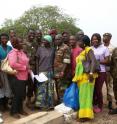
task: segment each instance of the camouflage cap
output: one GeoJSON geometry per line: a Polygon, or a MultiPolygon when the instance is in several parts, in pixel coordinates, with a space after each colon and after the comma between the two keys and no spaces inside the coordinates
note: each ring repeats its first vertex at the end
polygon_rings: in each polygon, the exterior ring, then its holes
{"type": "Polygon", "coordinates": [[[104,32],[103,37],[105,36],[109,36],[111,39],[112,35],[111,33],[105,33],[104,32]]]}

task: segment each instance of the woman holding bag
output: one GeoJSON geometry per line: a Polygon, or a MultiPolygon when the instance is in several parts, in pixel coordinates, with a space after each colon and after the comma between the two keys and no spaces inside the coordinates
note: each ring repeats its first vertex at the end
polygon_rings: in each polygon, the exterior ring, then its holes
{"type": "Polygon", "coordinates": [[[79,106],[78,116],[81,122],[82,120],[83,122],[94,118],[93,107],[93,95],[95,79],[97,76],[98,75],[94,73],[96,60],[93,52],[91,48],[90,47],[90,40],[88,36],[84,35],[81,41],[80,46],[83,50],[76,59],[76,68],[75,75],[73,79],[73,82],[77,82],[79,90],[79,100],[80,108],[79,106]],[[89,72],[86,72],[86,68],[84,62],[90,62],[90,68],[89,72]]]}
{"type": "Polygon", "coordinates": [[[12,41],[13,49],[8,55],[8,60],[11,67],[12,68],[18,72],[14,75],[9,75],[9,80],[11,88],[13,95],[13,99],[11,109],[11,114],[10,112],[11,116],[12,116],[16,118],[20,118],[20,115],[18,114],[27,115],[27,114],[23,109],[23,102],[25,98],[26,92],[26,85],[28,77],[29,69],[29,60],[25,53],[23,52],[22,47],[22,43],[20,38],[16,38],[18,39],[12,41]]]}
{"type": "MultiPolygon", "coordinates": [[[[11,91],[9,85],[7,74],[4,72],[0,71],[0,80],[1,78],[0,83],[0,110],[3,111],[7,109],[8,109],[8,100],[11,96],[11,91]]],[[[9,46],[7,44],[9,37],[6,33],[2,33],[0,36],[0,43],[1,41],[0,48],[0,62],[6,58],[8,53],[13,49],[9,46]]]]}

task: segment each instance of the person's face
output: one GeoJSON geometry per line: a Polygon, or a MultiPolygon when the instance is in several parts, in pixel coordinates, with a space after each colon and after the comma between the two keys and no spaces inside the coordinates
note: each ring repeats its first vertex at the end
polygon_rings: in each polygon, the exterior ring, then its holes
{"type": "Polygon", "coordinates": [[[11,38],[16,37],[16,34],[13,30],[12,32],[11,30],[10,35],[11,38]]]}
{"type": "Polygon", "coordinates": [[[108,36],[103,36],[103,42],[106,43],[110,43],[111,38],[108,36]]]}
{"type": "Polygon", "coordinates": [[[11,41],[11,43],[14,49],[15,48],[17,47],[16,41],[17,43],[17,38],[15,36],[11,41]]]}
{"type": "Polygon", "coordinates": [[[28,39],[31,41],[33,41],[35,37],[35,35],[34,31],[29,31],[28,35],[28,39]]]}
{"type": "Polygon", "coordinates": [[[50,43],[48,41],[44,40],[42,41],[42,45],[46,47],[50,46],[50,43]]]}
{"type": "Polygon", "coordinates": [[[55,44],[56,46],[60,46],[62,43],[62,37],[55,37],[55,44]]]}
{"type": "Polygon", "coordinates": [[[8,41],[8,37],[6,36],[1,36],[1,43],[4,45],[6,45],[8,41]]]}
{"type": "Polygon", "coordinates": [[[64,33],[62,37],[63,41],[63,42],[67,44],[69,41],[69,34],[65,33],[64,33]]]}
{"type": "Polygon", "coordinates": [[[96,36],[93,36],[92,41],[92,45],[95,46],[99,46],[100,42],[98,40],[96,36]]]}
{"type": "Polygon", "coordinates": [[[69,42],[70,44],[70,46],[75,46],[76,45],[76,41],[74,36],[70,36],[69,42]]]}
{"type": "Polygon", "coordinates": [[[80,48],[82,45],[82,41],[80,39],[78,42],[77,40],[77,44],[80,48]]]}
{"type": "Polygon", "coordinates": [[[52,33],[50,34],[53,40],[55,39],[56,34],[54,33],[52,33]]]}
{"type": "Polygon", "coordinates": [[[14,48],[18,49],[22,49],[23,47],[23,40],[20,38],[13,38],[12,42],[11,43],[13,47],[14,48]]]}
{"type": "Polygon", "coordinates": [[[42,36],[42,32],[40,31],[36,31],[35,36],[35,38],[41,40],[42,36]]]}

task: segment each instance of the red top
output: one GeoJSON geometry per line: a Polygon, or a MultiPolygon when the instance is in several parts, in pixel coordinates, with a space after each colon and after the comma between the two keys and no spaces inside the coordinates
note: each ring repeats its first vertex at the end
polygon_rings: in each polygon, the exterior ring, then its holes
{"type": "Polygon", "coordinates": [[[74,47],[71,51],[71,61],[72,71],[72,75],[73,77],[75,73],[76,63],[76,57],[81,53],[82,49],[83,48],[77,47],[75,49],[74,47]]]}

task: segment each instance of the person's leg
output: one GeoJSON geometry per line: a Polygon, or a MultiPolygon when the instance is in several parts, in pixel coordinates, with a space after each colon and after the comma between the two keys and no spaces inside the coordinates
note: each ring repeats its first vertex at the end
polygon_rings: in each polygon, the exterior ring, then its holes
{"type": "Polygon", "coordinates": [[[48,84],[48,95],[47,93],[48,97],[48,106],[51,108],[55,107],[54,106],[54,83],[52,79],[49,79],[48,84]]]}
{"type": "Polygon", "coordinates": [[[109,109],[112,109],[112,105],[113,91],[113,79],[110,73],[110,72],[105,73],[107,74],[107,79],[105,83],[106,83],[107,90],[107,94],[108,106],[109,109]]]}
{"type": "Polygon", "coordinates": [[[18,114],[19,100],[18,94],[22,92],[20,91],[19,90],[19,83],[17,79],[15,79],[17,78],[13,76],[9,78],[12,80],[10,80],[10,84],[13,95],[13,97],[11,109],[10,113],[11,115],[12,116],[16,118],[20,118],[19,114],[18,114]]]}
{"type": "Polygon", "coordinates": [[[33,84],[31,77],[29,76],[27,83],[27,100],[26,104],[29,109],[32,105],[31,104],[31,99],[33,96],[34,87],[33,84]]]}
{"type": "Polygon", "coordinates": [[[47,83],[49,82],[41,82],[37,84],[37,89],[36,98],[35,107],[40,108],[47,108],[47,83]]]}
{"type": "Polygon", "coordinates": [[[23,103],[26,96],[26,81],[23,81],[19,80],[19,87],[18,85],[19,89],[19,92],[18,97],[19,95],[19,99],[18,106],[19,104],[18,111],[19,113],[23,115],[27,115],[29,114],[25,112],[23,107],[23,103]]]}
{"type": "Polygon", "coordinates": [[[116,102],[117,105],[117,78],[114,78],[113,81],[113,87],[114,95],[116,102]]]}
{"type": "Polygon", "coordinates": [[[96,103],[101,110],[103,106],[103,97],[102,90],[103,84],[106,79],[106,73],[102,72],[101,72],[96,80],[95,84],[95,88],[94,91],[95,89],[94,93],[95,91],[94,96],[94,100],[96,100],[94,103],[95,105],[96,103]]]}
{"type": "Polygon", "coordinates": [[[117,78],[113,78],[113,87],[114,95],[116,102],[116,108],[111,110],[109,113],[109,114],[114,115],[112,114],[117,114],[117,78]]]}

